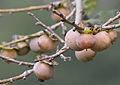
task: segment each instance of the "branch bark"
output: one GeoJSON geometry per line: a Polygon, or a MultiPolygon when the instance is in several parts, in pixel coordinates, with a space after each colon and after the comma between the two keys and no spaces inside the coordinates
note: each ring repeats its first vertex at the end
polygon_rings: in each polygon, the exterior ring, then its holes
{"type": "Polygon", "coordinates": [[[12,9],[0,9],[0,13],[10,13],[21,12],[34,10],[47,9],[49,9],[51,5],[43,5],[39,6],[32,6],[24,8],[12,9]]]}
{"type": "Polygon", "coordinates": [[[110,24],[114,21],[120,18],[120,11],[115,17],[111,18],[105,23],[104,22],[103,26],[106,26],[110,24]]]}
{"type": "Polygon", "coordinates": [[[16,60],[11,58],[0,55],[0,58],[3,59],[10,61],[13,63],[17,63],[19,65],[32,66],[35,64],[33,63],[25,62],[16,60]]]}
{"type": "Polygon", "coordinates": [[[77,24],[77,25],[81,23],[82,17],[82,0],[75,0],[76,6],[76,11],[75,20],[75,24],[77,24]]]}
{"type": "Polygon", "coordinates": [[[56,37],[56,39],[60,41],[60,43],[64,44],[64,40],[59,36],[52,30],[51,29],[51,28],[47,26],[38,19],[34,14],[29,12],[28,14],[34,18],[37,22],[36,25],[39,25],[46,29],[50,32],[51,32],[54,37],[56,37]]]}
{"type": "Polygon", "coordinates": [[[29,35],[27,35],[20,39],[9,42],[2,45],[0,45],[0,47],[4,46],[8,46],[15,43],[26,40],[32,38],[41,36],[41,35],[45,33],[42,31],[29,35]]]}
{"type": "Polygon", "coordinates": [[[102,26],[103,31],[105,28],[105,30],[110,29],[120,28],[120,24],[114,24],[114,25],[102,26]]]}
{"type": "Polygon", "coordinates": [[[33,72],[33,69],[31,69],[26,71],[25,71],[21,74],[17,76],[6,79],[2,80],[0,80],[0,85],[3,84],[7,84],[5,83],[16,81],[14,80],[24,79],[28,76],[33,72]]]}
{"type": "Polygon", "coordinates": [[[54,54],[49,56],[44,57],[37,60],[36,61],[36,62],[47,59],[53,59],[59,56],[63,53],[69,50],[70,48],[65,44],[61,49],[54,54]]]}

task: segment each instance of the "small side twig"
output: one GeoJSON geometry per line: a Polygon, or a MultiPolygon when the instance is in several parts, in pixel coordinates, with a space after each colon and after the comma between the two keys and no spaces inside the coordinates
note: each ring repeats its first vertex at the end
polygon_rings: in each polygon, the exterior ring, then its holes
{"type": "Polygon", "coordinates": [[[102,26],[103,31],[104,30],[111,29],[120,28],[120,24],[114,24],[114,25],[102,26]]]}
{"type": "MultiPolygon", "coordinates": [[[[63,59],[65,61],[71,61],[71,57],[67,57],[62,54],[60,54],[61,59],[63,59]]],[[[59,44],[57,47],[56,54],[59,50],[59,44]]]]}
{"type": "Polygon", "coordinates": [[[120,18],[120,11],[115,17],[111,18],[105,23],[104,22],[103,26],[106,26],[110,24],[114,21],[120,18]]]}
{"type": "Polygon", "coordinates": [[[35,64],[33,63],[25,62],[16,60],[5,56],[0,55],[0,58],[5,60],[12,61],[10,62],[15,63],[19,65],[32,66],[35,64]]]}
{"type": "Polygon", "coordinates": [[[71,61],[71,57],[67,57],[62,54],[60,55],[61,59],[63,59],[65,61],[71,61]]]}
{"type": "Polygon", "coordinates": [[[0,85],[3,84],[4,84],[15,81],[15,80],[24,79],[28,76],[33,72],[33,69],[31,69],[26,71],[25,71],[21,74],[17,76],[11,78],[0,80],[0,85]]]}
{"type": "Polygon", "coordinates": [[[67,31],[67,27],[63,24],[65,23],[61,23],[62,31],[62,35],[65,36],[67,31]]]}
{"type": "Polygon", "coordinates": [[[66,45],[64,45],[59,51],[52,55],[44,57],[40,59],[36,60],[36,62],[47,59],[53,59],[59,56],[63,53],[69,50],[70,48],[66,45]]]}

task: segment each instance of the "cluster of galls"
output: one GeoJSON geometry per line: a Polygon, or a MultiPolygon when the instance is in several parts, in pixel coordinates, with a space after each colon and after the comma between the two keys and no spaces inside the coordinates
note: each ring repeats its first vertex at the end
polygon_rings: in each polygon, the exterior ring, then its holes
{"type": "MultiPolygon", "coordinates": [[[[14,59],[16,59],[17,56],[22,56],[27,54],[30,50],[37,53],[44,53],[51,52],[55,50],[57,45],[56,46],[56,42],[50,38],[50,37],[45,34],[44,34],[39,37],[34,38],[29,41],[30,42],[26,41],[23,41],[13,44],[8,47],[8,46],[1,50],[0,54],[7,57],[14,59]]],[[[39,62],[35,63],[35,64],[33,68],[35,74],[38,78],[38,79],[42,81],[51,79],[52,78],[53,78],[54,73],[54,69],[53,65],[48,64],[50,63],[42,62],[43,61],[39,62]]],[[[21,39],[16,35],[14,37],[13,35],[13,40],[21,39]]],[[[10,63],[10,61],[6,60],[4,60],[5,62],[10,63]]]]}
{"type": "Polygon", "coordinates": [[[93,59],[97,52],[102,51],[108,48],[112,42],[113,43],[116,39],[117,37],[117,32],[115,30],[107,31],[109,32],[103,31],[101,31],[93,35],[94,34],[79,33],[76,29],[75,31],[72,29],[68,31],[65,37],[65,41],[68,46],[73,50],[75,51],[75,54],[78,60],[82,61],[80,62],[85,62],[89,61],[93,59]]]}
{"type": "MultiPolygon", "coordinates": [[[[44,53],[53,51],[56,47],[57,46],[55,41],[54,41],[51,39],[46,35],[42,35],[41,37],[37,38],[35,38],[31,40],[29,46],[30,44],[30,49],[34,52],[40,53],[44,53]]],[[[41,61],[36,63],[35,64],[33,68],[35,74],[41,82],[45,80],[48,80],[54,77],[54,66],[44,62],[41,61]]],[[[56,11],[64,15],[65,16],[67,16],[69,13],[68,9],[62,6],[59,6],[55,8],[56,11]]],[[[52,12],[51,16],[54,21],[59,22],[61,19],[61,17],[53,13],[52,12]]],[[[62,4],[61,2],[60,4],[62,4]]]]}
{"type": "MultiPolygon", "coordinates": [[[[57,46],[56,42],[49,37],[48,35],[44,34],[39,37],[37,37],[32,39],[28,42],[29,41],[24,41],[16,43],[12,45],[6,47],[1,50],[0,54],[7,57],[14,59],[16,59],[17,56],[22,56],[27,54],[30,50],[36,53],[44,53],[51,52],[55,50],[57,46]]],[[[38,78],[41,81],[48,80],[52,78],[53,78],[54,74],[54,69],[53,65],[49,65],[51,64],[45,62],[39,61],[40,62],[36,62],[33,68],[35,74],[38,78]]],[[[55,9],[56,11],[63,14],[65,16],[67,16],[69,12],[67,8],[63,7],[63,5],[59,5],[61,6],[55,7],[55,9]]],[[[61,19],[61,17],[53,13],[52,12],[51,16],[54,21],[59,22],[61,19]]],[[[20,39],[21,36],[14,35],[13,37],[13,41],[14,40],[20,39]]],[[[10,63],[10,61],[6,60],[4,60],[5,62],[10,63]]],[[[61,2],[60,4],[62,4],[61,2]]]]}
{"type": "MultiPolygon", "coordinates": [[[[117,32],[113,30],[106,32],[107,31],[102,31],[97,33],[93,35],[92,33],[81,33],[76,30],[71,29],[71,30],[68,31],[65,37],[65,42],[71,49],[75,51],[75,54],[76,58],[82,62],[86,62],[92,60],[98,51],[102,51],[109,47],[111,43],[112,43],[116,40],[117,36],[117,32]]],[[[7,57],[14,59],[16,59],[17,56],[22,56],[27,54],[30,50],[37,53],[45,53],[54,51],[56,47],[57,46],[55,41],[51,39],[48,35],[44,34],[39,37],[34,38],[32,39],[28,42],[27,40],[16,43],[6,47],[1,50],[0,54],[7,57]]],[[[41,61],[34,63],[33,69],[35,74],[38,78],[41,81],[48,80],[54,77],[54,66],[51,64],[41,61]]],[[[57,12],[61,13],[66,16],[68,15],[68,9],[62,6],[62,7],[55,8],[57,12]]],[[[54,21],[58,22],[62,19],[59,16],[53,13],[52,12],[52,16],[51,16],[54,21]]],[[[13,40],[21,39],[20,38],[20,36],[15,35],[14,37],[13,35],[13,40]]],[[[5,60],[4,61],[8,63],[11,61],[5,60]]]]}
{"type": "MultiPolygon", "coordinates": [[[[30,47],[33,52],[37,52],[44,53],[53,51],[56,47],[57,46],[55,41],[54,41],[47,36],[48,35],[44,35],[38,38],[35,38],[30,41],[30,47]]],[[[35,74],[38,78],[40,81],[48,80],[54,77],[54,69],[53,65],[47,64],[49,63],[42,62],[39,62],[35,63],[35,64],[33,68],[35,74]]],[[[61,13],[65,16],[67,16],[69,12],[67,8],[63,7],[57,7],[59,8],[55,8],[57,12],[61,13]]],[[[53,13],[52,12],[51,16],[54,21],[59,22],[61,19],[61,17],[53,13]]]]}
{"type": "MultiPolygon", "coordinates": [[[[29,44],[31,51],[38,53],[44,53],[51,52],[55,50],[57,45],[56,46],[56,42],[50,38],[50,37],[46,35],[42,35],[42,36],[35,38],[32,39],[29,44]]],[[[36,63],[35,64],[33,68],[35,74],[38,78],[40,81],[48,80],[52,78],[53,78],[54,74],[54,69],[53,65],[51,65],[45,62],[40,61],[36,63]]]]}

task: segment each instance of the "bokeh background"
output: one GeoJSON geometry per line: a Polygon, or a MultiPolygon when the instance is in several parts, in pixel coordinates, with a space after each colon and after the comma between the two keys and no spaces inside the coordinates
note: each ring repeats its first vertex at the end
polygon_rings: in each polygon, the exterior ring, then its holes
{"type": "MultiPolygon", "coordinates": [[[[47,81],[44,82],[44,83],[37,81],[37,79],[34,74],[30,75],[26,80],[19,80],[12,83],[7,84],[10,85],[120,85],[120,37],[120,33],[118,33],[118,38],[114,44],[112,45],[106,50],[97,54],[93,61],[92,61],[85,63],[80,62],[76,59],[73,51],[70,51],[64,54],[67,56],[71,56],[72,57],[72,61],[70,62],[63,62],[63,60],[59,59],[60,58],[56,59],[60,64],[60,65],[55,67],[55,74],[54,79],[47,81]]],[[[41,30],[42,28],[34,25],[35,21],[33,18],[28,15],[27,16],[27,12],[21,12],[19,13],[15,13],[11,14],[5,13],[4,12],[3,17],[0,17],[0,42],[5,41],[11,41],[11,36],[15,34],[22,35],[26,35],[34,33],[41,30]]],[[[0,0],[0,9],[14,8],[18,8],[31,6],[38,5],[47,4],[52,1],[56,1],[54,0],[0,0]]],[[[1,61],[0,59],[0,79],[3,79],[18,75],[25,71],[26,70],[31,68],[24,66],[19,66],[15,64],[11,63],[12,64],[7,64],[1,61]]],[[[98,12],[103,10],[120,9],[120,0],[96,0],[97,4],[97,5],[93,14],[91,15],[94,16],[98,13],[98,12]]],[[[30,11],[36,14],[35,15],[39,17],[41,21],[43,21],[45,24],[50,26],[51,25],[55,23],[51,18],[50,15],[51,13],[45,10],[41,11],[37,10],[38,11],[30,11]]],[[[20,56],[16,59],[20,60],[32,62],[34,61],[35,57],[38,54],[34,53],[31,52],[25,56],[20,56]]],[[[60,33],[61,32],[61,28],[60,28],[55,32],[60,33]]],[[[68,26],[69,30],[71,27],[72,26],[68,26]]]]}

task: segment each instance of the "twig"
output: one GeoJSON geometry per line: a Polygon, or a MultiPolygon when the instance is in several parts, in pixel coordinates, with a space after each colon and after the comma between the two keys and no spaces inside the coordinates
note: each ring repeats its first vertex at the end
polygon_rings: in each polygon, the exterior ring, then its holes
{"type": "Polygon", "coordinates": [[[74,23],[76,22],[72,22],[68,20],[67,20],[63,14],[59,13],[58,12],[54,10],[53,13],[54,13],[62,18],[62,21],[67,23],[73,26],[77,29],[79,30],[83,30],[85,29],[81,27],[76,24],[74,23]]]}
{"type": "Polygon", "coordinates": [[[33,13],[29,12],[28,14],[34,18],[37,22],[36,25],[39,25],[43,27],[48,30],[48,31],[52,33],[52,35],[58,39],[63,45],[64,41],[61,37],[59,37],[53,30],[49,29],[51,28],[47,26],[40,21],[33,13]]]}
{"type": "Polygon", "coordinates": [[[62,31],[62,35],[65,36],[67,31],[67,27],[63,24],[65,23],[61,23],[62,31]]]}
{"type": "Polygon", "coordinates": [[[34,10],[45,9],[49,9],[51,5],[42,5],[40,6],[32,6],[24,8],[11,9],[0,9],[0,13],[13,13],[18,12],[29,11],[34,10]]]}
{"type": "MultiPolygon", "coordinates": [[[[71,57],[67,57],[62,54],[60,54],[61,59],[65,60],[63,61],[68,61],[66,60],[71,61],[71,57]]],[[[59,46],[58,44],[56,51],[56,54],[59,50],[59,46]]]]}
{"type": "Polygon", "coordinates": [[[105,30],[109,29],[120,28],[120,24],[114,24],[114,25],[102,26],[102,29],[105,30]]]}
{"type": "Polygon", "coordinates": [[[63,59],[65,61],[71,61],[71,57],[67,57],[62,54],[60,55],[61,59],[63,59]]]}
{"type": "Polygon", "coordinates": [[[16,81],[14,80],[24,79],[28,76],[33,72],[33,69],[32,69],[25,71],[21,74],[17,76],[10,78],[2,80],[0,80],[0,84],[7,84],[5,83],[16,81]]]}
{"type": "MultiPolygon", "coordinates": [[[[44,5],[36,6],[32,6],[24,8],[10,9],[0,9],[0,13],[14,13],[19,12],[30,11],[34,10],[47,9],[51,9],[51,5],[49,3],[48,5],[44,5]]],[[[54,3],[55,5],[59,5],[57,4],[61,2],[59,1],[55,1],[57,2],[51,2],[54,3]]]]}
{"type": "Polygon", "coordinates": [[[16,60],[5,56],[0,55],[0,58],[6,60],[11,61],[13,63],[17,63],[19,65],[32,66],[35,64],[33,63],[25,62],[16,60]]]}
{"type": "Polygon", "coordinates": [[[82,0],[75,0],[76,6],[76,13],[75,20],[75,24],[79,25],[81,23],[82,17],[82,0]]]}
{"type": "Polygon", "coordinates": [[[38,37],[44,34],[44,33],[45,32],[42,31],[29,35],[24,36],[24,37],[17,40],[12,41],[4,44],[2,45],[0,45],[1,46],[8,46],[15,43],[26,40],[31,38],[38,37]]]}
{"type": "Polygon", "coordinates": [[[53,59],[59,56],[63,53],[69,50],[70,48],[66,45],[64,45],[59,51],[52,55],[44,57],[40,59],[36,60],[36,62],[47,59],[53,59]]]}
{"type": "Polygon", "coordinates": [[[115,17],[111,18],[105,23],[104,22],[103,26],[106,26],[110,24],[114,21],[118,19],[119,17],[120,19],[120,11],[115,17]]]}

